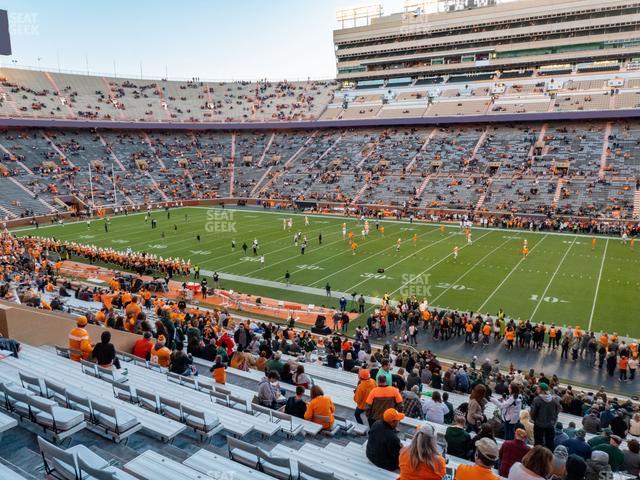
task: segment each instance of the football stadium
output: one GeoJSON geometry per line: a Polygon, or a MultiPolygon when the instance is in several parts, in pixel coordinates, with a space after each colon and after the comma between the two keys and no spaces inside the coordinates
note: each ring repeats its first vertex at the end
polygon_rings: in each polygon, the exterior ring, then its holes
{"type": "Polygon", "coordinates": [[[115,0],[96,18],[99,2],[7,0],[0,9],[0,479],[222,480],[629,480],[640,477],[640,399],[637,372],[639,358],[640,228],[640,3],[624,0],[387,0],[380,3],[290,0],[124,4],[115,0]]]}

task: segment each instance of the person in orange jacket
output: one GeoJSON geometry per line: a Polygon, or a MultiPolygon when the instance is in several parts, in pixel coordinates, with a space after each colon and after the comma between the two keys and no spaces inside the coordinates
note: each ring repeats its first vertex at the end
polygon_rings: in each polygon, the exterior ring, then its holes
{"type": "Polygon", "coordinates": [[[76,327],[70,331],[68,338],[69,348],[73,350],[80,351],[81,355],[74,353],[70,353],[70,358],[75,361],[79,362],[81,358],[87,361],[90,357],[93,349],[90,337],[86,329],[84,328],[88,322],[86,316],[79,316],[76,320],[76,327]]]}
{"type": "Polygon", "coordinates": [[[222,361],[222,355],[216,355],[214,365],[209,369],[213,374],[213,378],[215,383],[224,385],[226,382],[226,365],[222,361]]]}
{"type": "Polygon", "coordinates": [[[165,346],[166,340],[165,335],[160,335],[150,353],[150,362],[158,365],[165,368],[168,368],[171,362],[171,351],[165,346]]]}
{"type": "Polygon", "coordinates": [[[332,428],[334,421],[334,417],[335,407],[330,397],[324,395],[323,391],[319,386],[315,385],[311,388],[310,395],[311,401],[307,404],[308,405],[303,419],[322,425],[323,429],[328,430],[332,428]]]}
{"type": "Polygon", "coordinates": [[[370,370],[363,368],[361,368],[358,373],[359,377],[359,382],[356,388],[353,399],[356,404],[354,415],[358,423],[363,424],[361,414],[365,412],[366,408],[366,401],[370,392],[376,387],[376,383],[370,376],[370,370]]]}

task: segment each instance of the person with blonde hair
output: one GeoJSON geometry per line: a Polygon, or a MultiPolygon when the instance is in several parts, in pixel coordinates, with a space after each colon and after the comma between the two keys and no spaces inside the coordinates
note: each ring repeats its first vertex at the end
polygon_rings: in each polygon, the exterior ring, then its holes
{"type": "Polygon", "coordinates": [[[399,466],[400,472],[398,480],[440,480],[444,477],[446,469],[446,463],[438,448],[434,428],[428,424],[423,424],[418,429],[409,446],[402,449],[400,453],[399,462],[399,466]]]}
{"type": "Polygon", "coordinates": [[[527,441],[532,445],[534,441],[534,427],[533,422],[531,422],[529,410],[524,409],[520,411],[520,422],[524,428],[527,437],[527,441]]]}

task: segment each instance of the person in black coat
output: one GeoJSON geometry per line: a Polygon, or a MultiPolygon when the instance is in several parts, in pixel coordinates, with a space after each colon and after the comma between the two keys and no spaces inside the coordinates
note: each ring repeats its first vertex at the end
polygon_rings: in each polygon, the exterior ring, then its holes
{"type": "Polygon", "coordinates": [[[391,408],[384,411],[383,418],[374,422],[369,431],[368,440],[366,448],[366,456],[373,464],[380,468],[391,471],[396,471],[399,467],[399,458],[401,447],[401,443],[396,432],[396,428],[399,422],[406,416],[395,409],[391,408]]]}
{"type": "Polygon", "coordinates": [[[114,345],[110,343],[111,337],[111,332],[107,330],[102,332],[101,337],[101,342],[96,344],[94,347],[91,355],[98,365],[105,367],[110,367],[113,365],[119,369],[120,365],[119,360],[116,355],[116,351],[114,345]]]}
{"type": "Polygon", "coordinates": [[[301,386],[296,387],[296,392],[295,396],[289,397],[285,405],[285,413],[299,418],[303,418],[306,411],[307,405],[303,398],[305,388],[301,386]]]}

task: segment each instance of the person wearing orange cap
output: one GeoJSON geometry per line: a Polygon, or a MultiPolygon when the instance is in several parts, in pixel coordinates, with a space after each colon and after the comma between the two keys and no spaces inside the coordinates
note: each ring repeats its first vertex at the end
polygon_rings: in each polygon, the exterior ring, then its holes
{"type": "Polygon", "coordinates": [[[164,368],[168,368],[171,362],[171,351],[165,346],[166,340],[165,336],[160,335],[150,353],[150,359],[151,363],[156,364],[164,368]]]}
{"type": "Polygon", "coordinates": [[[311,388],[310,395],[311,399],[307,405],[307,408],[304,417],[304,419],[320,424],[325,430],[329,430],[333,427],[334,419],[335,407],[330,397],[326,396],[323,391],[319,386],[315,385],[311,388]]]}
{"type": "Polygon", "coordinates": [[[356,404],[356,408],[354,414],[356,421],[360,424],[364,424],[361,415],[366,409],[366,401],[369,394],[376,386],[375,380],[370,377],[370,370],[362,368],[358,371],[359,381],[355,391],[353,399],[356,404]]]}
{"type": "Polygon", "coordinates": [[[69,349],[81,352],[81,356],[76,353],[70,352],[70,359],[79,362],[81,358],[87,361],[90,357],[93,349],[90,337],[86,329],[84,328],[88,322],[86,316],[79,316],[76,320],[76,327],[70,331],[68,337],[69,349]]]}
{"type": "Polygon", "coordinates": [[[405,418],[405,414],[398,412],[395,408],[390,408],[384,411],[381,419],[376,421],[371,427],[368,434],[368,440],[366,448],[366,456],[373,464],[380,468],[391,471],[397,470],[399,465],[399,456],[402,445],[396,431],[396,429],[400,421],[405,418]]]}

